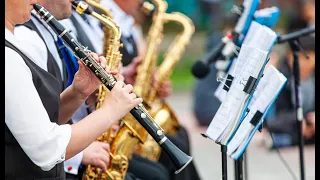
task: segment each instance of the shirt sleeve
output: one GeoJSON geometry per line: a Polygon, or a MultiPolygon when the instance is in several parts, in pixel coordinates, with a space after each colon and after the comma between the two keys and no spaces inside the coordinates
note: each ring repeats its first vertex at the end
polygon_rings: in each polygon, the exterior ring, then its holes
{"type": "Polygon", "coordinates": [[[69,159],[64,162],[64,168],[65,172],[72,173],[70,174],[78,175],[78,171],[82,161],[83,156],[83,152],[81,152],[69,159]]]}
{"type": "Polygon", "coordinates": [[[65,125],[59,125],[51,122],[34,85],[32,79],[32,75],[30,70],[21,57],[13,50],[9,48],[5,48],[5,123],[23,150],[31,160],[35,164],[45,171],[49,171],[51,169],[57,164],[65,160],[66,149],[71,137],[71,126],[67,124],[65,125]]]}

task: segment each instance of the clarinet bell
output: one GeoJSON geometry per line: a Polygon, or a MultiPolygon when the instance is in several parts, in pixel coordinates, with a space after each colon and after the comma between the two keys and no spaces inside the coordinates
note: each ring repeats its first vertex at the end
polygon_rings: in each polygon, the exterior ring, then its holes
{"type": "Polygon", "coordinates": [[[176,170],[175,173],[176,174],[180,173],[188,164],[192,161],[193,157],[189,156],[182,151],[176,146],[168,139],[166,141],[161,144],[159,143],[162,149],[168,156],[174,165],[176,170]]]}

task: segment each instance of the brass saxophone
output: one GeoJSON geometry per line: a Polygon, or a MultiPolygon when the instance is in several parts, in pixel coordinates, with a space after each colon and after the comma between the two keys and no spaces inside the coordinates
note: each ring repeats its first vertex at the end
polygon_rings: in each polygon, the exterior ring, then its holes
{"type": "MultiPolygon", "coordinates": [[[[157,96],[157,93],[160,89],[161,85],[164,81],[169,79],[175,66],[179,61],[195,30],[195,28],[190,18],[181,13],[175,12],[171,13],[163,13],[161,23],[175,22],[179,24],[183,27],[183,31],[179,34],[176,37],[171,44],[161,65],[159,66],[155,75],[156,79],[155,83],[151,84],[152,78],[152,72],[154,71],[157,60],[158,50],[154,47],[159,47],[161,39],[163,35],[162,32],[163,28],[150,29],[147,49],[145,58],[144,58],[142,63],[138,70],[137,74],[136,83],[134,87],[134,92],[140,95],[144,98],[144,101],[150,109],[148,109],[151,115],[159,126],[161,126],[164,131],[164,133],[175,134],[180,125],[178,120],[172,108],[162,99],[157,96]],[[158,32],[151,32],[156,31],[158,32]]],[[[146,158],[156,161],[159,159],[161,153],[161,149],[157,143],[153,140],[151,136],[147,135],[147,138],[144,144],[140,146],[137,153],[146,158]]]]}
{"type": "MultiPolygon", "coordinates": [[[[112,164],[117,164],[116,168],[112,171],[114,176],[119,177],[119,179],[124,179],[127,170],[128,160],[132,158],[132,154],[136,152],[137,145],[139,144],[143,144],[144,143],[146,139],[148,134],[146,130],[137,122],[131,114],[127,114],[122,120],[122,125],[115,136],[111,145],[111,151],[116,153],[113,154],[116,156],[120,156],[124,159],[122,159],[122,165],[119,160],[119,162],[113,162],[112,160],[112,164]],[[127,161],[124,160],[127,158],[127,161]]],[[[154,18],[161,18],[162,14],[166,11],[167,5],[161,0],[153,0],[160,3],[159,4],[158,8],[159,7],[158,11],[160,16],[154,18]]],[[[162,27],[158,25],[153,28],[162,27]]],[[[139,96],[138,93],[137,96],[139,96]]]]}
{"type": "MultiPolygon", "coordinates": [[[[83,176],[83,180],[124,180],[129,164],[128,160],[131,158],[137,144],[144,142],[140,135],[141,133],[146,138],[146,131],[134,118],[131,114],[125,115],[131,119],[125,118],[121,121],[121,125],[119,129],[116,134],[112,134],[111,129],[98,138],[98,140],[106,142],[110,144],[110,151],[111,161],[108,168],[107,167],[107,172],[101,172],[101,169],[92,166],[88,166],[85,171],[83,176]]],[[[105,19],[98,18],[102,23],[106,25],[104,29],[104,41],[103,52],[107,59],[107,65],[113,69],[117,69],[121,59],[120,54],[117,58],[113,57],[114,53],[118,54],[118,47],[120,47],[120,33],[118,26],[109,26],[104,22],[107,18],[109,21],[111,16],[108,10],[104,9],[100,4],[95,1],[91,0],[86,0],[86,2],[95,8],[105,12],[110,16],[105,19]],[[115,33],[115,28],[119,33],[115,33]]],[[[108,91],[102,84],[99,89],[99,93],[97,95],[97,108],[99,108],[108,92],[108,91]]]]}
{"type": "MultiPolygon", "coordinates": [[[[103,27],[104,35],[103,54],[107,60],[107,64],[111,70],[118,70],[122,58],[122,54],[120,53],[119,48],[123,46],[120,42],[121,33],[117,24],[113,21],[111,16],[108,10],[104,8],[98,3],[93,0],[86,0],[84,1],[104,14],[99,14],[94,11],[89,15],[91,15],[99,20],[105,26],[103,27]]],[[[113,155],[118,153],[111,147],[110,153],[112,165],[108,167],[106,172],[102,172],[102,170],[91,165],[87,166],[82,177],[82,180],[121,180],[122,175],[117,176],[117,172],[114,173],[115,166],[116,168],[120,162],[122,167],[121,171],[125,171],[128,166],[128,161],[126,157],[119,156],[113,155]]],[[[97,98],[96,109],[100,108],[106,96],[108,95],[109,91],[102,83],[98,88],[97,98]]],[[[113,141],[112,127],[107,132],[103,133],[96,141],[105,142],[111,144],[113,141]]],[[[86,4],[81,1],[75,9],[79,14],[83,14],[90,7],[86,4]]]]}

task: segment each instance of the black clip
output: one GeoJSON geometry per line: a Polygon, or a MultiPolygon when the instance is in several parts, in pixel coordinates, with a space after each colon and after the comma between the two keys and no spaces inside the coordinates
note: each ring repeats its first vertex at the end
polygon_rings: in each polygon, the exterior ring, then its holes
{"type": "Polygon", "coordinates": [[[258,110],[254,115],[252,119],[251,118],[250,123],[254,126],[256,126],[262,117],[263,115],[263,113],[258,110]]]}
{"type": "Polygon", "coordinates": [[[251,93],[255,87],[257,80],[257,79],[251,76],[250,76],[243,90],[245,92],[249,94],[251,94],[251,93]]]}
{"type": "MultiPolygon", "coordinates": [[[[234,78],[232,75],[228,74],[225,82],[224,85],[223,89],[227,91],[228,92],[231,86],[232,82],[234,78]]],[[[221,80],[220,82],[222,82],[221,80]]]]}

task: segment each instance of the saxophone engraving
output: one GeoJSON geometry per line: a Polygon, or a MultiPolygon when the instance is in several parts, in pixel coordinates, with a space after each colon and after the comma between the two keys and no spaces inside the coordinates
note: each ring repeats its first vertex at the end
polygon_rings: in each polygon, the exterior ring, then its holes
{"type": "MultiPolygon", "coordinates": [[[[159,26],[169,22],[174,22],[180,25],[183,29],[181,33],[177,35],[169,47],[164,59],[160,66],[159,66],[155,75],[155,82],[151,85],[152,73],[155,69],[155,65],[157,62],[157,57],[158,49],[153,48],[155,46],[159,47],[163,34],[162,33],[163,28],[150,29],[149,33],[149,42],[146,54],[147,54],[137,72],[137,84],[135,84],[135,92],[139,92],[145,103],[148,105],[150,114],[158,125],[164,130],[164,133],[175,134],[180,125],[176,116],[172,109],[164,100],[159,98],[157,95],[163,82],[169,79],[174,68],[181,58],[181,57],[184,52],[186,47],[189,43],[192,36],[195,30],[193,23],[188,17],[181,13],[174,12],[172,13],[164,13],[162,16],[161,23],[158,24],[159,26]],[[158,31],[156,32],[150,32],[151,31],[158,31]]],[[[161,149],[157,143],[147,134],[147,139],[143,145],[139,147],[138,152],[141,156],[156,161],[159,159],[161,153],[161,149]]]]}

